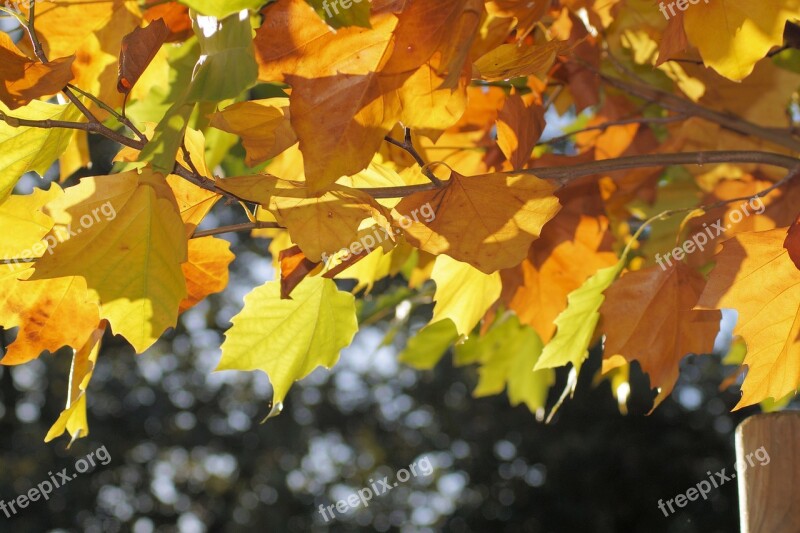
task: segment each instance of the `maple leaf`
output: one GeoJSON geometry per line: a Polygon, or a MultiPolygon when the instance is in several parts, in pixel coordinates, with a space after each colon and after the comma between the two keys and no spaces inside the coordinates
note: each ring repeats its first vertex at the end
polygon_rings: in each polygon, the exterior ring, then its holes
{"type": "Polygon", "coordinates": [[[734,333],[741,336],[747,344],[747,354],[743,362],[749,369],[742,385],[742,396],[736,408],[753,405],[769,398],[779,400],[800,388],[800,321],[797,314],[800,307],[800,274],[783,245],[787,229],[779,228],[770,231],[741,233],[724,243],[722,251],[716,256],[717,262],[697,305],[697,309],[734,309],[739,313],[734,333]]]}
{"type": "Polygon", "coordinates": [[[551,339],[556,328],[554,320],[567,307],[567,296],[582,285],[588,278],[599,270],[617,264],[618,258],[611,248],[612,237],[609,231],[609,223],[596,187],[578,187],[570,192],[558,193],[564,206],[544,228],[540,237],[531,246],[527,258],[517,267],[502,272],[503,284],[503,302],[520,317],[521,322],[532,326],[545,344],[551,339]]]}
{"type": "Polygon", "coordinates": [[[330,368],[337,362],[340,350],[349,345],[358,329],[353,295],[337,290],[334,281],[319,278],[308,278],[295,289],[291,300],[280,299],[280,282],[270,282],[254,290],[246,296],[243,311],[231,319],[233,325],[228,331],[222,347],[222,358],[216,370],[263,370],[269,377],[274,390],[270,417],[279,414],[288,390],[294,382],[305,377],[319,366],[330,368]]]}
{"type": "Polygon", "coordinates": [[[569,294],[567,306],[558,316],[554,322],[557,328],[556,334],[545,347],[534,368],[538,370],[561,367],[571,363],[577,373],[588,356],[588,351],[595,334],[595,330],[600,318],[599,310],[605,298],[604,293],[618,277],[624,266],[623,259],[618,264],[599,270],[580,287],[569,294]]]}
{"type": "Polygon", "coordinates": [[[642,270],[625,274],[605,292],[605,300],[600,309],[605,336],[604,350],[607,358],[616,355],[622,355],[629,362],[638,361],[643,371],[649,375],[651,387],[660,391],[654,403],[654,408],[669,395],[678,379],[680,361],[685,355],[711,353],[720,327],[721,313],[717,311],[693,310],[705,286],[705,281],[702,276],[684,264],[677,263],[665,269],[655,266],[642,270]]]}
{"type": "Polygon", "coordinates": [[[523,46],[509,43],[499,46],[476,60],[475,67],[480,73],[481,78],[491,81],[526,76],[539,75],[543,74],[552,67],[558,55],[569,48],[568,42],[555,40],[541,45],[523,46]]]}
{"type": "Polygon", "coordinates": [[[534,176],[521,174],[513,175],[495,174],[467,177],[454,173],[444,186],[438,189],[414,194],[404,198],[394,210],[407,221],[406,236],[409,242],[423,250],[436,255],[446,254],[455,259],[471,264],[483,272],[488,273],[515,266],[523,260],[530,244],[541,235],[542,227],[561,209],[558,200],[553,194],[555,186],[534,176]],[[420,213],[424,213],[425,205],[436,215],[429,220],[420,220],[420,213]]]}
{"type": "Polygon", "coordinates": [[[210,295],[223,291],[228,284],[229,276],[228,267],[235,257],[230,250],[230,245],[227,241],[213,237],[205,237],[197,239],[189,239],[188,244],[187,261],[180,266],[186,281],[187,295],[180,304],[179,312],[183,312],[192,307],[210,295]]]}
{"type": "Polygon", "coordinates": [[[545,127],[544,108],[539,105],[527,105],[519,95],[513,95],[507,99],[503,108],[498,115],[497,130],[498,144],[514,170],[519,170],[526,166],[531,154],[545,127]]]}

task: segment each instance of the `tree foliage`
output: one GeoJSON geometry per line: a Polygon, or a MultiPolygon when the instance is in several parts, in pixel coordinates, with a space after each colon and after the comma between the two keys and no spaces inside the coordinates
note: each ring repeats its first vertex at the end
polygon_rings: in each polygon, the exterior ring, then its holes
{"type": "Polygon", "coordinates": [[[622,404],[629,365],[635,361],[648,374],[657,406],[674,388],[683,356],[713,353],[723,308],[739,311],[736,333],[747,348],[740,406],[790,397],[800,386],[797,202],[800,142],[795,128],[800,67],[800,3],[795,0],[679,2],[660,7],[647,0],[424,0],[158,2],[62,0],[3,10],[19,22],[19,41],[0,33],[0,221],[3,225],[0,326],[19,329],[1,363],[19,365],[68,345],[74,356],[67,407],[47,437],[87,435],[86,395],[104,333],[122,336],[141,354],[177,323],[180,314],[226,286],[233,255],[220,234],[243,231],[268,240],[276,279],[251,290],[222,343],[219,370],[266,370],[274,389],[272,414],[278,414],[291,384],[320,366],[331,367],[358,329],[377,315],[407,322],[410,310],[434,304],[428,321],[400,357],[406,364],[429,369],[453,346],[455,364],[478,364],[476,397],[508,390],[509,399],[543,415],[558,368],[572,366],[563,395],[572,392],[591,347],[603,340],[604,360],[597,377],[611,380],[622,404]],[[89,176],[91,134],[118,143],[114,169],[109,175],[89,176]],[[27,195],[13,191],[27,171],[43,175],[57,161],[58,180],[27,195]],[[237,212],[243,223],[214,227],[221,210],[237,212]],[[389,278],[393,291],[372,295],[374,284],[389,278]]]}

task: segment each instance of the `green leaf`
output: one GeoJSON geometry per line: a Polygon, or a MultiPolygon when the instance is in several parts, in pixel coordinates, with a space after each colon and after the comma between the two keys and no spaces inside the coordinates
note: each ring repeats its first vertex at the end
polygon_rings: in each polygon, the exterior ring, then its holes
{"type": "Polygon", "coordinates": [[[447,350],[459,337],[454,322],[448,318],[429,325],[420,330],[414,337],[409,340],[406,347],[399,355],[399,361],[419,370],[429,370],[435,367],[447,350]]]}
{"type": "Polygon", "coordinates": [[[561,367],[571,362],[577,373],[588,356],[588,350],[600,317],[599,309],[604,299],[604,291],[611,285],[621,272],[625,263],[625,257],[616,265],[599,270],[580,287],[569,294],[567,308],[559,314],[555,321],[557,328],[556,335],[545,347],[535,367],[536,370],[561,367]]]}
{"type": "Polygon", "coordinates": [[[255,59],[253,44],[252,29],[249,17],[230,16],[222,20],[194,15],[193,25],[200,44],[201,55],[196,66],[192,82],[189,87],[186,100],[192,102],[216,102],[235,97],[255,83],[258,75],[258,66],[255,59]]]}
{"type": "MultiPolygon", "coordinates": [[[[49,168],[65,151],[74,134],[74,130],[62,129],[48,129],[24,127],[13,127],[0,120],[0,202],[4,201],[12,192],[17,182],[26,172],[33,171],[43,175],[49,168]]],[[[4,104],[0,103],[0,114],[15,118],[31,120],[59,120],[75,122],[81,117],[80,111],[70,104],[58,105],[33,100],[27,105],[12,112],[4,104]]]]}
{"type": "Polygon", "coordinates": [[[456,364],[480,363],[479,381],[473,393],[474,397],[483,397],[501,393],[506,387],[510,403],[514,406],[524,403],[539,419],[543,418],[549,391],[555,380],[555,371],[551,369],[533,370],[542,352],[543,344],[537,333],[529,326],[520,324],[518,317],[513,314],[507,314],[494,324],[486,334],[481,337],[473,336],[462,345],[456,347],[456,364]]]}
{"type": "Polygon", "coordinates": [[[307,3],[312,6],[319,16],[323,20],[330,26],[337,29],[342,27],[357,26],[368,28],[371,27],[369,20],[370,12],[370,2],[367,0],[306,0],[307,3]]]}
{"type": "Polygon", "coordinates": [[[253,11],[259,10],[262,6],[269,2],[266,0],[180,0],[180,3],[186,5],[202,14],[219,18],[223,18],[246,9],[253,11]]]}
{"type": "Polygon", "coordinates": [[[307,278],[293,291],[291,300],[282,300],[280,296],[280,282],[274,281],[257,288],[245,297],[243,310],[232,319],[233,326],[229,329],[222,347],[222,358],[216,370],[262,370],[268,374],[274,390],[272,416],[279,414],[285,397],[294,382],[305,377],[320,365],[330,369],[338,360],[340,350],[350,344],[358,328],[353,294],[338,290],[333,280],[319,278],[307,278]]]}
{"type": "Polygon", "coordinates": [[[218,102],[236,97],[255,83],[258,73],[252,42],[252,29],[249,17],[231,16],[221,20],[208,16],[198,15],[193,15],[194,27],[200,47],[200,55],[194,68],[193,77],[184,94],[178,98],[157,126],[152,139],[145,147],[140,157],[141,161],[151,161],[155,170],[165,173],[171,172],[187,126],[196,104],[204,102],[218,102]]]}

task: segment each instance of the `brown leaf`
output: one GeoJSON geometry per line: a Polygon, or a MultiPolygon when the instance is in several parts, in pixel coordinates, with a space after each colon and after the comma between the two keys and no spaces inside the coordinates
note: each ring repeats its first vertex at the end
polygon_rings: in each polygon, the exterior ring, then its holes
{"type": "Polygon", "coordinates": [[[120,93],[128,94],[144,72],[170,34],[170,31],[163,19],[156,19],[144,28],[137,28],[123,38],[121,48],[119,60],[119,71],[117,89],[120,93]]]}
{"type": "Polygon", "coordinates": [[[666,28],[664,30],[659,48],[659,55],[656,64],[658,66],[671,59],[676,57],[689,47],[689,41],[684,29],[684,12],[679,10],[675,16],[670,18],[666,28]]]}
{"type": "Polygon", "coordinates": [[[621,355],[630,362],[638,361],[643,371],[649,375],[651,387],[660,389],[654,408],[669,395],[678,379],[680,360],[688,354],[702,354],[712,352],[722,316],[719,311],[693,310],[705,286],[705,281],[702,276],[682,263],[677,263],[666,269],[656,266],[624,275],[605,292],[606,298],[600,309],[603,327],[606,335],[605,356],[621,355]]]}
{"type": "Polygon", "coordinates": [[[786,238],[783,245],[788,252],[789,256],[797,268],[800,269],[800,215],[788,229],[786,238]]]}
{"type": "Polygon", "coordinates": [[[30,59],[21,53],[7,34],[0,31],[0,99],[8,108],[13,110],[26,105],[33,100],[60,92],[73,78],[71,66],[76,56],[57,59],[45,64],[30,59]]]}
{"type": "Polygon", "coordinates": [[[515,171],[525,167],[537,142],[545,128],[544,107],[539,104],[527,105],[519,95],[512,95],[506,101],[505,105],[498,116],[497,127],[498,144],[515,171]]]}

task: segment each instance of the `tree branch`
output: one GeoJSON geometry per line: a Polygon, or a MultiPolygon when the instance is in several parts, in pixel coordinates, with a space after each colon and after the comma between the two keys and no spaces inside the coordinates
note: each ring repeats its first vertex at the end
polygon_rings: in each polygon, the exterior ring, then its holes
{"type": "MultiPolygon", "coordinates": [[[[652,154],[624,157],[579,164],[528,169],[502,173],[508,175],[526,174],[556,181],[562,187],[573,181],[583,177],[631,169],[681,165],[698,165],[728,163],[747,163],[768,165],[791,170],[800,164],[800,160],[787,156],[768,152],[750,151],[710,151],[664,154],[652,154]]],[[[433,190],[437,188],[430,184],[408,186],[361,189],[375,198],[393,198],[407,196],[414,193],[433,190]]]]}
{"type": "Polygon", "coordinates": [[[644,85],[619,79],[595,70],[604,82],[627,93],[653,103],[657,103],[667,109],[680,114],[699,117],[718,124],[724,128],[746,136],[756,137],[800,153],[800,142],[784,133],[760,126],[731,114],[727,114],[705,108],[691,101],[657,89],[644,85]]]}

